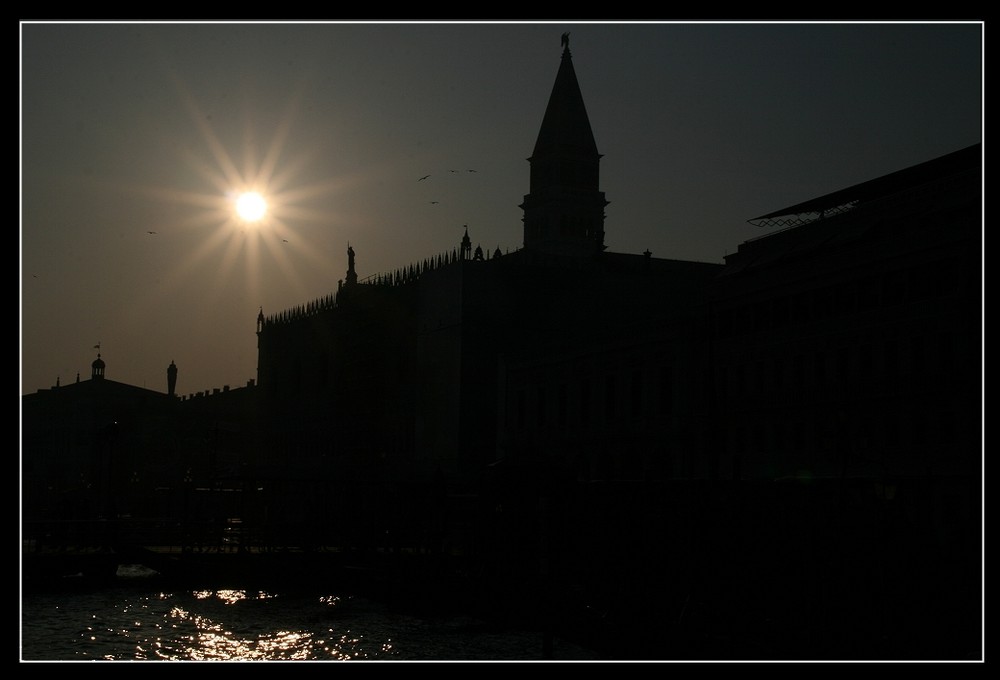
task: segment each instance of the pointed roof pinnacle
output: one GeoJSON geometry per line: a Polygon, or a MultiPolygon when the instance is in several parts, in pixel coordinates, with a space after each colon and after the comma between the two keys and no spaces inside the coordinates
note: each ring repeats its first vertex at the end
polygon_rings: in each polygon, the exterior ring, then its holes
{"type": "Polygon", "coordinates": [[[563,50],[560,64],[543,119],[533,152],[533,157],[550,153],[595,155],[599,156],[568,46],[568,32],[563,37],[563,50]]]}

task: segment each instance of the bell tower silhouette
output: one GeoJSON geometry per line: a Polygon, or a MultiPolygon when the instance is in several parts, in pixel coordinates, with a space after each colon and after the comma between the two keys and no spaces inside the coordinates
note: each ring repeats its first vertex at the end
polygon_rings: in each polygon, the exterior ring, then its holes
{"type": "Polygon", "coordinates": [[[599,187],[599,168],[600,158],[575,72],[569,48],[569,33],[562,35],[563,50],[560,65],[534,148],[530,159],[530,186],[522,204],[524,228],[524,249],[557,254],[582,256],[593,255],[604,250],[604,209],[608,202],[599,187]]]}

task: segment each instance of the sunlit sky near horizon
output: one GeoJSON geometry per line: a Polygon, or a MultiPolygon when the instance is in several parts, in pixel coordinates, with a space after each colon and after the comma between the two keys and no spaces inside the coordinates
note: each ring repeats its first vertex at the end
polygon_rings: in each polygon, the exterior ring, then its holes
{"type": "Polygon", "coordinates": [[[257,374],[255,320],[333,293],[347,270],[347,245],[354,247],[359,278],[390,271],[455,248],[467,226],[473,245],[512,251],[522,245],[521,201],[528,190],[528,162],[559,64],[561,33],[569,31],[573,61],[602,160],[600,188],[607,196],[606,243],[610,251],[719,263],[743,242],[766,233],[746,220],[976,144],[983,139],[983,25],[979,23],[886,24],[550,23],[485,24],[309,24],[21,23],[21,394],[89,377],[98,342],[109,379],[166,392],[166,367],[176,361],[179,394],[244,385],[257,374]],[[246,189],[260,192],[269,208],[262,221],[249,223],[236,216],[235,199],[246,189]]]}

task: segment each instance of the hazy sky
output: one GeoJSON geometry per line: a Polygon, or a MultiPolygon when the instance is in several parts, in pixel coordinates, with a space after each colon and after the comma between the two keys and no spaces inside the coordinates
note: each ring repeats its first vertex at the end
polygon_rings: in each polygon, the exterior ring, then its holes
{"type": "Polygon", "coordinates": [[[179,394],[244,384],[257,375],[255,321],[259,307],[268,315],[331,294],[346,272],[348,242],[353,246],[361,279],[452,250],[467,227],[474,245],[513,251],[522,243],[521,202],[528,189],[528,162],[561,58],[560,36],[565,31],[599,151],[603,154],[600,187],[607,196],[606,243],[610,251],[719,263],[743,241],[765,234],[747,219],[976,144],[983,133],[983,25],[979,23],[889,24],[21,24],[21,394],[87,377],[99,341],[108,379],[166,392],[166,367],[177,362],[179,394]],[[233,193],[252,186],[265,194],[272,212],[253,227],[233,217],[233,193]]]}

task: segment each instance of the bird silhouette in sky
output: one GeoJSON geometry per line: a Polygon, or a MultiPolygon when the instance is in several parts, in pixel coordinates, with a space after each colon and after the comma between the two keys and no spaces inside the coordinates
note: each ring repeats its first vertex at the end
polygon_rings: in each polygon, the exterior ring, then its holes
{"type": "Polygon", "coordinates": [[[430,177],[429,173],[428,175],[425,175],[417,180],[418,181],[422,181],[430,177]]]}
{"type": "Polygon", "coordinates": [[[147,231],[147,234],[154,235],[158,233],[155,231],[147,231]]]}
{"type": "Polygon", "coordinates": [[[286,243],[289,241],[286,239],[282,239],[282,242],[286,243]]]}
{"type": "Polygon", "coordinates": [[[449,171],[452,173],[457,173],[458,171],[453,169],[449,171]]]}
{"type": "Polygon", "coordinates": [[[474,173],[478,171],[474,169],[470,169],[469,168],[468,172],[474,173]]]}
{"type": "Polygon", "coordinates": [[[430,201],[431,204],[437,204],[440,202],[438,201],[430,201]]]}

